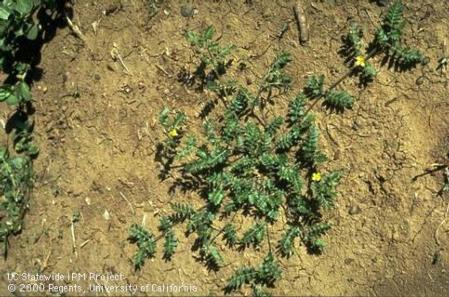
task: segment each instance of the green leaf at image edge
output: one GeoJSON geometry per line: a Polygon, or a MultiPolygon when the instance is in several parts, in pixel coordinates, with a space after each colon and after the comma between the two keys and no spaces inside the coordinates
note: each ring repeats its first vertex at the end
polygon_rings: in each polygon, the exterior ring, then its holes
{"type": "Polygon", "coordinates": [[[15,8],[16,11],[23,15],[26,15],[31,13],[33,8],[33,1],[31,0],[19,0],[21,1],[17,1],[15,8]]]}
{"type": "Polygon", "coordinates": [[[12,106],[13,105],[17,105],[19,103],[19,99],[14,95],[11,94],[5,101],[7,104],[12,106]]]}
{"type": "Polygon", "coordinates": [[[30,40],[35,40],[37,38],[39,31],[39,25],[35,24],[27,31],[26,38],[30,40]]]}
{"type": "Polygon", "coordinates": [[[11,91],[10,87],[6,86],[2,86],[1,88],[0,86],[0,101],[4,101],[11,95],[11,91]]]}
{"type": "Polygon", "coordinates": [[[30,101],[31,101],[31,95],[30,88],[27,83],[23,82],[20,82],[17,89],[18,94],[17,92],[16,96],[22,99],[27,102],[30,101]]]}
{"type": "Polygon", "coordinates": [[[4,7],[0,6],[0,19],[5,20],[7,20],[8,19],[10,15],[10,11],[8,10],[4,7]]]}

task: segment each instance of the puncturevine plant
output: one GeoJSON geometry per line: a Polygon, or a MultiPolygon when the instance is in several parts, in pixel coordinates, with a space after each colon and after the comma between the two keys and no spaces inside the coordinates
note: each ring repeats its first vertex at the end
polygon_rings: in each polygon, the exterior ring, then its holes
{"type": "Polygon", "coordinates": [[[324,170],[327,159],[319,145],[319,130],[311,109],[319,100],[328,109],[340,112],[352,107],[354,99],[347,91],[336,89],[342,80],[356,73],[363,82],[373,81],[377,71],[368,59],[383,53],[389,61],[401,69],[425,62],[423,55],[418,51],[404,47],[401,42],[401,34],[404,22],[402,15],[403,6],[399,1],[394,3],[387,13],[372,42],[365,47],[359,26],[353,25],[344,40],[343,52],[350,67],[350,71],[326,89],[324,75],[313,75],[307,79],[304,89],[293,97],[284,116],[267,112],[281,95],[288,95],[293,80],[285,71],[292,58],[286,51],[278,54],[253,92],[237,82],[223,80],[226,70],[231,64],[228,59],[229,47],[222,47],[213,40],[214,30],[210,27],[200,34],[188,32],[187,39],[199,54],[200,65],[192,76],[200,79],[199,84],[207,86],[215,95],[213,105],[222,103],[221,108],[211,118],[203,113],[203,131],[202,135],[188,134],[186,115],[180,111],[171,111],[166,107],[160,114],[160,122],[167,138],[159,144],[157,157],[163,166],[160,178],[175,177],[172,172],[176,170],[175,187],[196,191],[202,199],[200,203],[180,202],[171,201],[172,212],[160,218],[160,237],[141,226],[134,224],[130,230],[130,241],[137,242],[138,251],[134,259],[135,269],[141,269],[146,258],[155,256],[156,242],[163,239],[163,258],[169,260],[175,252],[179,241],[172,228],[184,223],[186,235],[195,235],[193,250],[198,252],[201,260],[211,269],[219,269],[226,261],[222,255],[220,246],[226,245],[231,249],[240,250],[253,247],[267,252],[257,265],[239,267],[228,280],[223,290],[228,294],[239,290],[245,285],[251,286],[254,296],[266,296],[265,287],[273,287],[282,274],[279,257],[290,258],[295,252],[299,241],[312,253],[322,253],[326,247],[322,236],[332,227],[323,217],[324,212],[335,207],[337,193],[336,188],[342,176],[340,171],[324,170]],[[254,222],[242,230],[240,221],[243,217],[254,222]],[[274,231],[275,226],[283,225],[282,235],[274,231]]]}
{"type": "MultiPolygon", "coordinates": [[[[186,222],[186,234],[196,234],[195,247],[203,261],[212,269],[217,269],[225,262],[216,243],[221,239],[231,248],[242,249],[262,246],[268,242],[267,255],[258,267],[242,267],[230,280],[224,291],[229,293],[240,288],[244,284],[250,284],[259,294],[262,286],[271,286],[282,275],[276,256],[290,257],[294,251],[295,241],[299,238],[310,252],[322,252],[325,246],[322,236],[330,228],[330,224],[322,220],[322,211],[334,207],[336,192],[335,188],[340,178],[340,172],[320,172],[320,165],[327,160],[318,143],[319,133],[312,113],[306,111],[306,104],[313,92],[318,93],[322,85],[307,84],[305,93],[300,93],[292,99],[285,117],[277,116],[268,119],[263,113],[264,107],[273,94],[287,91],[292,81],[284,71],[290,60],[290,54],[282,53],[277,56],[259,85],[257,96],[238,84],[226,93],[224,112],[218,119],[203,121],[204,136],[200,138],[185,133],[186,116],[179,111],[172,116],[167,108],[161,112],[160,121],[167,135],[165,142],[160,147],[159,156],[168,172],[174,163],[182,169],[179,182],[197,190],[204,199],[204,205],[198,209],[188,203],[172,203],[173,214],[162,217],[160,227],[164,240],[164,258],[169,259],[174,252],[178,241],[171,229],[177,224],[186,222]],[[250,216],[256,218],[253,225],[242,231],[237,228],[235,220],[237,216],[250,216]],[[279,238],[270,233],[270,226],[282,218],[287,222],[283,235],[279,238]],[[224,225],[218,231],[215,225],[224,225]],[[276,238],[277,244],[270,241],[276,238]]],[[[339,109],[345,104],[344,100],[329,100],[328,104],[339,109]]],[[[142,248],[135,258],[136,268],[140,268],[142,248]]],[[[222,88],[214,88],[220,98],[222,88]]],[[[156,238],[150,232],[148,238],[156,238]]],[[[338,93],[331,98],[340,98],[338,93]]]]}
{"type": "Polygon", "coordinates": [[[0,190],[1,194],[0,201],[0,241],[3,245],[4,256],[7,256],[8,244],[8,237],[21,231],[22,219],[28,203],[28,198],[32,185],[33,177],[32,160],[38,153],[38,149],[32,142],[33,123],[28,119],[32,101],[30,87],[33,58],[29,53],[31,43],[38,39],[42,31],[40,20],[43,14],[52,14],[57,10],[58,0],[23,0],[19,1],[3,0],[0,3],[0,70],[6,77],[0,88],[0,101],[5,102],[15,110],[7,121],[5,129],[11,136],[12,149],[7,145],[0,149],[0,190]]]}

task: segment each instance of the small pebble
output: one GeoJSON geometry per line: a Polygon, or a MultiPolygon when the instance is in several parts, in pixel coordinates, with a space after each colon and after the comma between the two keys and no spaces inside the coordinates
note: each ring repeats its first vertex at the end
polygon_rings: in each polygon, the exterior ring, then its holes
{"type": "Polygon", "coordinates": [[[190,4],[186,4],[182,6],[181,7],[181,15],[184,17],[191,17],[195,14],[193,6],[190,4]]]}
{"type": "Polygon", "coordinates": [[[103,214],[103,218],[106,220],[110,220],[111,218],[110,214],[106,209],[103,214]]]}
{"type": "Polygon", "coordinates": [[[388,0],[378,0],[376,1],[379,6],[386,6],[388,5],[390,1],[388,0]]]}
{"type": "Polygon", "coordinates": [[[421,76],[417,78],[416,81],[416,85],[422,85],[424,82],[424,78],[426,77],[423,76],[421,76]]]}
{"type": "Polygon", "coordinates": [[[400,239],[400,235],[398,231],[395,229],[394,229],[392,233],[392,234],[391,238],[395,241],[398,241],[400,239]]]}
{"type": "Polygon", "coordinates": [[[358,205],[354,205],[350,207],[349,210],[349,214],[351,215],[355,215],[361,213],[362,210],[361,209],[358,205]]]}
{"type": "Polygon", "coordinates": [[[354,262],[354,259],[350,258],[346,258],[344,261],[344,264],[349,265],[353,262],[354,262]]]}
{"type": "Polygon", "coordinates": [[[69,72],[65,72],[62,76],[63,81],[64,85],[69,79],[69,75],[70,76],[69,72]]]}
{"type": "Polygon", "coordinates": [[[339,160],[340,159],[341,151],[338,149],[337,149],[334,154],[333,160],[334,159],[335,160],[339,160]]]}

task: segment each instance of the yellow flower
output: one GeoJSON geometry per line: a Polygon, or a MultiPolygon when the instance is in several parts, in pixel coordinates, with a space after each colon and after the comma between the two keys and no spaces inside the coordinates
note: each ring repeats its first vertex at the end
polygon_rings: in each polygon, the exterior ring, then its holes
{"type": "Polygon", "coordinates": [[[312,176],[312,181],[319,182],[321,179],[321,175],[318,171],[317,173],[313,173],[312,176]]]}
{"type": "Polygon", "coordinates": [[[177,130],[174,128],[168,132],[168,135],[173,138],[177,136],[178,136],[177,130]]]}
{"type": "Polygon", "coordinates": [[[365,67],[366,63],[365,58],[363,55],[360,55],[356,57],[355,65],[358,66],[365,67]]]}

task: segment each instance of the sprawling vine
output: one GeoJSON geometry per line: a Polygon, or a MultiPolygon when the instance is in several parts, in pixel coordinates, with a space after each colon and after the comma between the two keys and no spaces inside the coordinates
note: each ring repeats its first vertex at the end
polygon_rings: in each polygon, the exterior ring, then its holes
{"type": "MultiPolygon", "coordinates": [[[[161,236],[156,238],[148,231],[138,233],[146,235],[145,239],[138,241],[139,248],[135,261],[135,268],[140,269],[143,263],[142,256],[154,256],[154,246],[158,240],[163,240],[163,259],[171,259],[179,243],[172,229],[177,225],[184,224],[187,235],[195,235],[194,248],[204,263],[213,269],[218,269],[226,262],[217,243],[221,241],[231,249],[263,248],[267,255],[255,266],[244,266],[237,269],[224,288],[225,293],[232,293],[247,285],[253,289],[254,295],[265,296],[265,287],[272,287],[282,274],[279,257],[290,258],[295,252],[298,244],[303,244],[310,253],[322,253],[326,246],[323,236],[331,227],[331,223],[322,218],[325,212],[335,207],[338,194],[336,189],[342,176],[340,170],[326,170],[327,159],[319,144],[320,134],[312,109],[318,101],[331,111],[342,112],[353,107],[354,99],[347,91],[337,88],[341,82],[352,74],[358,74],[363,82],[373,81],[377,71],[368,60],[381,52],[401,66],[410,67],[425,60],[421,52],[403,47],[401,43],[402,17],[402,4],[396,1],[389,10],[377,32],[374,41],[366,48],[362,40],[362,33],[358,25],[353,25],[344,40],[342,51],[350,67],[349,72],[326,88],[326,78],[322,75],[312,75],[306,80],[304,89],[292,96],[284,116],[266,112],[281,94],[285,96],[291,91],[292,79],[288,74],[287,67],[292,60],[289,53],[282,52],[278,54],[258,83],[254,92],[234,81],[219,79],[225,72],[225,66],[230,64],[227,56],[231,47],[224,49],[212,40],[214,31],[210,26],[202,34],[188,32],[187,38],[192,45],[200,48],[200,69],[197,73],[222,104],[221,110],[212,117],[204,116],[202,135],[190,134],[187,128],[187,117],[183,112],[164,109],[159,116],[166,139],[159,144],[157,157],[164,167],[160,178],[166,178],[170,172],[177,171],[179,176],[176,180],[180,186],[192,185],[202,199],[200,208],[193,203],[171,202],[172,212],[160,218],[161,236]],[[253,221],[243,231],[237,222],[244,217],[253,221]],[[273,231],[273,225],[284,221],[282,234],[273,231]]],[[[136,240],[136,225],[130,229],[130,240],[136,240]]]]}

